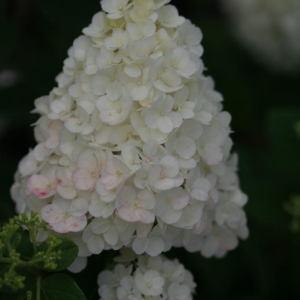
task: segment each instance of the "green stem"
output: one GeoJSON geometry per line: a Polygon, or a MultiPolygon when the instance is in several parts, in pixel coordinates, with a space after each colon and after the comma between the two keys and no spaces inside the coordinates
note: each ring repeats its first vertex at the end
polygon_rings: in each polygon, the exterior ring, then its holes
{"type": "Polygon", "coordinates": [[[12,263],[12,260],[8,258],[5,258],[1,257],[0,260],[0,262],[10,264],[12,263]]]}
{"type": "Polygon", "coordinates": [[[40,300],[41,298],[41,281],[42,277],[40,276],[38,276],[37,279],[37,293],[36,300],[40,300]]]}
{"type": "MultiPolygon", "coordinates": [[[[41,258],[37,258],[27,262],[25,261],[21,261],[20,260],[19,265],[25,267],[30,267],[40,262],[44,261],[43,257],[39,257],[41,258]]],[[[10,264],[12,264],[12,260],[10,258],[6,258],[0,257],[0,262],[10,264]]]]}
{"type": "Polygon", "coordinates": [[[43,262],[44,260],[44,258],[42,257],[34,259],[30,260],[32,261],[25,262],[27,266],[32,266],[40,262],[43,262]]]}
{"type": "Polygon", "coordinates": [[[9,240],[4,240],[4,242],[7,248],[7,249],[9,253],[12,249],[11,245],[9,240]]]}
{"type": "Polygon", "coordinates": [[[35,229],[30,228],[29,231],[30,237],[33,245],[34,253],[35,255],[37,251],[36,242],[36,238],[35,229]]]}

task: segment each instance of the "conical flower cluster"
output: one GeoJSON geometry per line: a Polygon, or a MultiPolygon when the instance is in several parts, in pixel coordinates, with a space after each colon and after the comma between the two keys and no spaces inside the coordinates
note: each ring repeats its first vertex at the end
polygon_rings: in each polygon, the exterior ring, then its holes
{"type": "Polygon", "coordinates": [[[19,212],[36,211],[49,225],[49,230],[73,238],[81,247],[81,256],[96,254],[108,249],[118,250],[125,246],[133,249],[135,253],[155,256],[173,247],[183,247],[192,252],[200,251],[205,257],[222,256],[238,245],[238,238],[247,238],[248,232],[244,207],[248,198],[240,191],[237,173],[237,157],[229,154],[233,143],[229,136],[231,118],[229,113],[222,111],[222,96],[214,90],[213,80],[203,75],[201,31],[180,15],[175,7],[167,4],[168,0],[102,0],[102,11],[94,16],[91,25],[83,30],[84,34],[75,40],[64,63],[63,71],[57,78],[58,87],[54,88],[49,95],[35,100],[35,112],[41,115],[34,128],[37,145],[20,163],[12,190],[12,195],[19,212]]]}
{"type": "MultiPolygon", "coordinates": [[[[98,277],[99,292],[100,300],[141,300],[145,299],[152,300],[192,300],[195,287],[196,287],[192,274],[181,265],[176,259],[175,261],[169,260],[162,256],[150,257],[143,255],[138,258],[128,262],[116,265],[113,271],[106,270],[101,272],[98,277]]],[[[122,255],[122,260],[130,258],[122,255]]]]}
{"type": "Polygon", "coordinates": [[[224,7],[230,17],[236,31],[238,37],[241,41],[254,55],[255,59],[262,62],[271,69],[278,71],[282,71],[291,72],[299,70],[300,66],[300,1],[296,0],[223,0],[224,7]]]}

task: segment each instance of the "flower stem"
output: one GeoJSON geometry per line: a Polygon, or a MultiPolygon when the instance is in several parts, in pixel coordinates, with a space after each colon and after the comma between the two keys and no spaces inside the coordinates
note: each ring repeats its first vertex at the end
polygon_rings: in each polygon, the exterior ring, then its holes
{"type": "Polygon", "coordinates": [[[40,276],[38,276],[37,279],[37,291],[36,300],[40,300],[41,299],[40,295],[41,297],[41,281],[42,277],[40,276]]]}
{"type": "Polygon", "coordinates": [[[30,236],[33,246],[34,252],[36,255],[37,250],[36,243],[36,238],[35,229],[30,228],[29,231],[30,236]]]}
{"type": "MultiPolygon", "coordinates": [[[[19,261],[18,265],[25,267],[30,267],[40,262],[44,261],[43,257],[39,257],[41,258],[37,258],[27,262],[28,261],[19,261]]],[[[4,263],[11,264],[14,262],[9,258],[0,257],[0,262],[4,263]]]]}

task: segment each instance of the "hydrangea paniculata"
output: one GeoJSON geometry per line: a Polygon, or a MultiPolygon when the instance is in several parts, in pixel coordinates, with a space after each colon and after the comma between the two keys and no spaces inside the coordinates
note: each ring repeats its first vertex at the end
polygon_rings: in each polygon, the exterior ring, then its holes
{"type": "Polygon", "coordinates": [[[37,145],[20,163],[11,192],[19,213],[35,209],[49,225],[49,230],[73,238],[82,249],[80,258],[109,249],[118,250],[125,246],[132,249],[138,254],[158,255],[174,246],[183,247],[192,252],[201,252],[205,257],[222,256],[237,246],[239,238],[245,239],[248,235],[247,222],[243,207],[247,201],[246,195],[241,192],[237,175],[237,156],[230,154],[232,145],[229,113],[223,111],[222,97],[214,88],[214,81],[203,74],[204,67],[201,57],[203,53],[201,30],[179,15],[177,9],[165,0],[102,0],[103,12],[96,13],[91,23],[68,51],[69,56],[64,63],[63,71],[56,79],[58,85],[49,94],[36,100],[34,112],[41,115],[34,128],[37,145]]]}
{"type": "Polygon", "coordinates": [[[113,299],[120,300],[140,300],[144,299],[153,300],[165,299],[172,300],[192,300],[196,285],[193,278],[192,274],[181,264],[176,260],[169,260],[162,256],[152,257],[145,255],[135,258],[133,262],[125,261],[131,259],[123,255],[119,258],[123,263],[117,264],[112,271],[106,270],[100,273],[98,277],[99,294],[102,300],[109,300],[113,299]]]}

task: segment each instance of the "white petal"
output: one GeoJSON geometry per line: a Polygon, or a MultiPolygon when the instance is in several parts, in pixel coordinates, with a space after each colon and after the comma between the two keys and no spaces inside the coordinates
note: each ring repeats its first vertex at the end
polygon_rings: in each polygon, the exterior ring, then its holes
{"type": "Polygon", "coordinates": [[[73,200],[69,208],[69,210],[70,214],[76,217],[78,217],[82,216],[86,214],[88,210],[89,204],[87,200],[80,198],[76,198],[78,199],[73,200]]]}
{"type": "Polygon", "coordinates": [[[68,271],[69,271],[73,273],[79,273],[84,270],[87,265],[87,257],[77,257],[73,263],[68,267],[68,271]]]}
{"type": "Polygon", "coordinates": [[[132,248],[136,254],[140,255],[144,253],[146,251],[148,242],[148,238],[141,239],[139,238],[135,238],[134,242],[133,243],[132,248]]]}
{"type": "Polygon", "coordinates": [[[173,128],[173,124],[170,118],[166,116],[162,116],[158,118],[157,121],[158,128],[164,133],[168,133],[172,132],[173,128]]]}
{"type": "Polygon", "coordinates": [[[180,136],[177,141],[176,151],[182,158],[186,159],[190,159],[196,152],[196,146],[194,141],[190,137],[184,136],[180,136]]]}
{"type": "Polygon", "coordinates": [[[146,253],[151,256],[154,257],[155,257],[163,252],[164,248],[164,243],[162,239],[158,237],[154,237],[150,238],[147,246],[146,253]]]}
{"type": "Polygon", "coordinates": [[[163,171],[168,177],[174,177],[178,174],[179,170],[179,166],[178,162],[176,158],[172,156],[165,156],[160,162],[161,167],[162,165],[163,171]]]}
{"type": "Polygon", "coordinates": [[[63,212],[60,207],[54,204],[49,204],[51,205],[46,205],[46,206],[42,208],[41,213],[42,219],[48,223],[53,224],[57,223],[61,221],[63,217],[63,212]]]}

